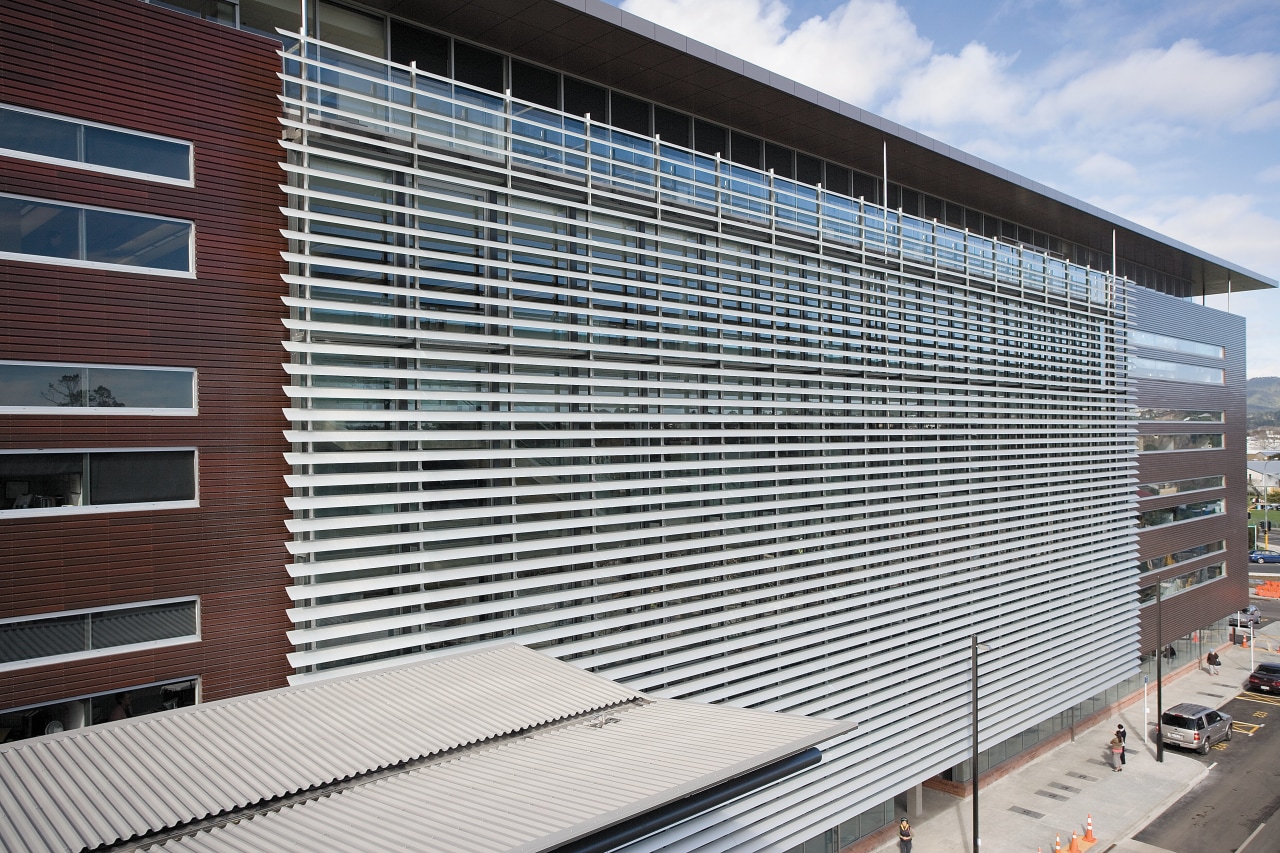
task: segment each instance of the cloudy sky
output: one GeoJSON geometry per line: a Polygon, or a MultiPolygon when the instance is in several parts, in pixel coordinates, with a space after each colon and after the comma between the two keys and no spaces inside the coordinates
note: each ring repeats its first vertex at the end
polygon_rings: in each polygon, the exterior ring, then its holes
{"type": "MultiPolygon", "coordinates": [[[[1280,278],[1280,3],[1275,0],[754,0],[607,0],[622,8],[850,102],[1271,278],[1280,278]]],[[[1232,295],[1229,310],[1249,317],[1249,376],[1280,376],[1280,291],[1232,295]]],[[[1226,296],[1207,303],[1228,311],[1226,296]]]]}

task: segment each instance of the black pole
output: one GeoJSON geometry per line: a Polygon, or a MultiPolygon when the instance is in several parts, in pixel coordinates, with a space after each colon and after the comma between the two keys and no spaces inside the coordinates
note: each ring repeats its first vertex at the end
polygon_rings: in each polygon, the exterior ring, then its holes
{"type": "Polygon", "coordinates": [[[1156,636],[1157,644],[1156,659],[1157,693],[1156,756],[1157,762],[1163,763],[1162,716],[1163,712],[1162,697],[1162,662],[1164,649],[1163,645],[1161,620],[1162,610],[1161,581],[1157,578],[1156,587],[1156,636]]]}
{"type": "Polygon", "coordinates": [[[979,853],[979,790],[978,767],[979,750],[978,709],[978,637],[974,633],[971,637],[971,684],[972,714],[972,754],[971,758],[972,802],[972,824],[973,838],[972,853],[979,853]]]}

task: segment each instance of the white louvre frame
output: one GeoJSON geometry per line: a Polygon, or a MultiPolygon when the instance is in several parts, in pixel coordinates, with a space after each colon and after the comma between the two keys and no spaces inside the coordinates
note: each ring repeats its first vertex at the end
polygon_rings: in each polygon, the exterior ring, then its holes
{"type": "Polygon", "coordinates": [[[454,648],[519,641],[656,695],[856,720],[862,727],[826,751],[823,764],[631,846],[635,850],[764,850],[794,844],[966,758],[970,635],[993,648],[983,662],[980,720],[984,748],[1080,702],[1136,671],[1135,433],[1125,340],[1130,283],[1023,247],[1008,245],[537,106],[545,137],[534,141],[526,104],[305,38],[285,58],[286,328],[292,601],[294,683],[432,657],[454,648]],[[702,183],[680,171],[696,156],[709,178],[702,183]]]}

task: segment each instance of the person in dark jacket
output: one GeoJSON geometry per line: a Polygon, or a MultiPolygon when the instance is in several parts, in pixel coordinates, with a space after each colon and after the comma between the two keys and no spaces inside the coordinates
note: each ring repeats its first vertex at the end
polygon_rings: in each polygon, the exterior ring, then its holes
{"type": "Polygon", "coordinates": [[[898,833],[900,849],[900,853],[911,853],[913,840],[913,833],[906,817],[902,817],[898,829],[898,833]]]}
{"type": "Polygon", "coordinates": [[[1119,759],[1122,766],[1126,763],[1127,749],[1126,745],[1127,737],[1127,732],[1123,724],[1119,724],[1115,734],[1115,736],[1120,742],[1121,749],[1119,759]]]}

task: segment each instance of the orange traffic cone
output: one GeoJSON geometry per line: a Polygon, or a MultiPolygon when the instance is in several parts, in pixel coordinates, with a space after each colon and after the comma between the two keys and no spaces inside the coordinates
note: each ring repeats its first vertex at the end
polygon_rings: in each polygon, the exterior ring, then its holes
{"type": "Polygon", "coordinates": [[[1079,840],[1075,831],[1073,829],[1070,844],[1068,849],[1068,853],[1082,853],[1079,840]]]}
{"type": "Polygon", "coordinates": [[[1084,842],[1093,843],[1097,840],[1094,834],[1093,826],[1091,817],[1091,813],[1087,816],[1086,833],[1084,837],[1084,842]]]}
{"type": "Polygon", "coordinates": [[[1061,853],[1060,836],[1061,835],[1055,834],[1055,842],[1054,853],[1061,853]]]}

